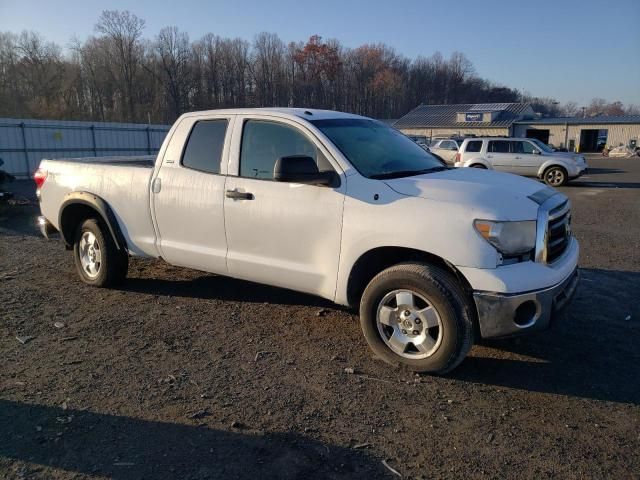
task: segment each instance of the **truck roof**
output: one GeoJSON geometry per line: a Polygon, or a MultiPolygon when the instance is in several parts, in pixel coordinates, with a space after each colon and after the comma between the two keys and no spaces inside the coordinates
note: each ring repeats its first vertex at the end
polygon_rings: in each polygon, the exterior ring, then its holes
{"type": "Polygon", "coordinates": [[[196,111],[183,114],[182,117],[199,116],[206,114],[231,114],[235,115],[269,113],[282,118],[289,118],[293,117],[302,118],[309,121],[323,119],[350,118],[368,118],[362,116],[353,114],[329,110],[306,108],[291,108],[269,107],[267,108],[243,108],[221,109],[202,111],[196,111]]]}

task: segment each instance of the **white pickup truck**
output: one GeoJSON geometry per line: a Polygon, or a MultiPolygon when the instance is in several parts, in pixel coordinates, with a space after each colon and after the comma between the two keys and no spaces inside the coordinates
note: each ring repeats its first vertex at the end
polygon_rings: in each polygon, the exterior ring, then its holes
{"type": "Polygon", "coordinates": [[[189,113],[180,117],[167,135],[154,163],[151,157],[43,160],[35,176],[41,208],[40,227],[46,237],[57,231],[68,248],[73,250],[78,274],[85,283],[101,287],[115,284],[126,277],[129,256],[155,257],[176,265],[315,294],[346,306],[359,307],[363,335],[376,354],[389,363],[402,364],[415,371],[445,373],[459,365],[476,339],[506,336],[548,328],[554,313],[568,302],[577,284],[578,243],[570,233],[570,203],[564,195],[537,182],[501,172],[447,168],[417,144],[387,125],[365,117],[329,111],[296,109],[240,109],[189,113]]]}

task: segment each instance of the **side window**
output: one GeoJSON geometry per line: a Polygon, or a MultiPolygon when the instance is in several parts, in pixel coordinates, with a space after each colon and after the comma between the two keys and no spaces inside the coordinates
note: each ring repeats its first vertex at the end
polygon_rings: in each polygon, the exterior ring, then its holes
{"type": "Polygon", "coordinates": [[[530,142],[524,141],[512,141],[511,144],[512,152],[514,153],[529,154],[533,154],[535,148],[530,142]]]}
{"type": "Polygon", "coordinates": [[[209,173],[220,173],[220,167],[222,151],[224,143],[228,120],[222,119],[220,120],[212,120],[200,121],[195,124],[188,139],[186,147],[184,150],[181,163],[185,167],[209,173]]]}
{"type": "Polygon", "coordinates": [[[445,149],[450,149],[448,150],[456,149],[458,148],[457,144],[453,141],[443,141],[441,144],[440,148],[445,149]]]}
{"type": "Polygon", "coordinates": [[[512,153],[524,153],[523,148],[523,142],[521,141],[512,141],[511,144],[511,149],[512,153]]]}
{"type": "Polygon", "coordinates": [[[482,147],[482,142],[481,140],[478,140],[474,141],[469,141],[466,146],[466,152],[480,152],[482,147]]]}
{"type": "Polygon", "coordinates": [[[494,153],[509,153],[510,150],[509,141],[490,141],[488,147],[488,151],[494,153]]]}
{"type": "Polygon", "coordinates": [[[298,130],[290,126],[269,121],[255,120],[246,120],[243,129],[240,159],[240,176],[249,178],[272,179],[275,162],[281,157],[297,155],[309,156],[316,160],[320,171],[326,171],[332,169],[329,163],[310,140],[298,130]]]}
{"type": "Polygon", "coordinates": [[[526,141],[523,141],[519,143],[523,144],[522,145],[522,153],[529,154],[533,154],[536,149],[531,143],[526,141]]]}

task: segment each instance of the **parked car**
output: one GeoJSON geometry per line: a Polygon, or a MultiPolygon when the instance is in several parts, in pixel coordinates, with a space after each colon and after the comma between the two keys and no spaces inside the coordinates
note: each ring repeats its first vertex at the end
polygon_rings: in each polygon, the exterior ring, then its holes
{"type": "Polygon", "coordinates": [[[495,170],[542,179],[549,185],[555,187],[561,186],[585,173],[587,169],[586,161],[583,155],[561,152],[556,152],[550,147],[535,139],[517,138],[492,138],[475,138],[465,139],[456,158],[455,167],[470,167],[495,170]]]}
{"type": "Polygon", "coordinates": [[[426,136],[418,135],[407,135],[408,139],[409,138],[419,145],[424,148],[428,151],[429,150],[426,136]]]}
{"type": "MultiPolygon", "coordinates": [[[[130,255],[159,258],[171,264],[305,292],[359,309],[361,327],[371,348],[382,360],[418,371],[444,373],[460,364],[476,337],[492,338],[543,330],[571,297],[577,283],[578,244],[569,228],[571,207],[566,195],[531,180],[496,172],[448,168],[401,133],[380,122],[360,116],[329,111],[292,109],[235,109],[183,114],[169,131],[156,158],[142,157],[43,160],[34,176],[42,215],[38,220],[45,237],[57,232],[73,256],[79,278],[88,285],[105,288],[125,279],[130,255]]],[[[298,327],[302,332],[308,319],[298,318],[298,327]]],[[[255,318],[256,335],[260,334],[260,317],[255,318]]]]}
{"type": "Polygon", "coordinates": [[[458,139],[460,140],[445,138],[447,139],[433,139],[429,146],[430,151],[437,154],[447,162],[447,163],[452,164],[455,162],[456,154],[458,153],[459,147],[462,142],[462,139],[458,139]]]}

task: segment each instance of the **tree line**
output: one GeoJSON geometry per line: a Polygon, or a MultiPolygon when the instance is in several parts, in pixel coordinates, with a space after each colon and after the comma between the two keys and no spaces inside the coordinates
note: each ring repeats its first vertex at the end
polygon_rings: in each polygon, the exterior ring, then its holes
{"type": "Polygon", "coordinates": [[[469,59],[457,51],[446,59],[441,53],[409,59],[381,42],[348,49],[337,40],[325,40],[316,34],[304,42],[284,43],[275,33],[260,33],[250,42],[240,38],[224,38],[210,33],[195,41],[190,40],[188,34],[175,27],[164,27],[152,40],[143,36],[145,21],[129,11],[103,11],[95,26],[95,35],[83,41],[74,39],[65,54],[59,45],[47,41],[35,32],[0,32],[0,116],[128,122],[170,123],[186,111],[233,107],[299,106],[340,110],[378,118],[398,118],[421,103],[440,104],[530,101],[544,115],[616,113],[634,113],[637,108],[595,99],[588,112],[571,103],[562,106],[552,98],[537,98],[479,77],[469,59]]]}

